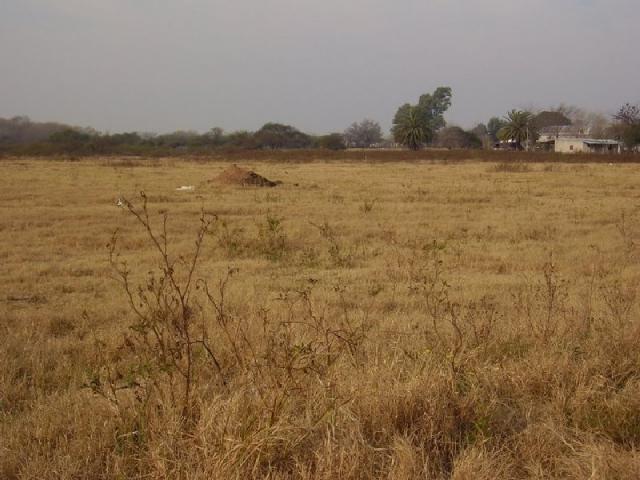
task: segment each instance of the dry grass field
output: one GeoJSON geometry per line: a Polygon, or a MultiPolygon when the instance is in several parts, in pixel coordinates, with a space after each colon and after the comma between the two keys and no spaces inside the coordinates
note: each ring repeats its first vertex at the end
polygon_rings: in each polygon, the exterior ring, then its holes
{"type": "Polygon", "coordinates": [[[244,188],[211,182],[228,164],[165,159],[95,159],[64,162],[9,158],[2,161],[0,205],[0,479],[289,479],[440,479],[547,478],[640,479],[640,322],[638,301],[640,212],[640,165],[444,163],[310,163],[238,162],[282,184],[274,188],[244,188]],[[194,191],[175,190],[193,184],[194,191]]]}

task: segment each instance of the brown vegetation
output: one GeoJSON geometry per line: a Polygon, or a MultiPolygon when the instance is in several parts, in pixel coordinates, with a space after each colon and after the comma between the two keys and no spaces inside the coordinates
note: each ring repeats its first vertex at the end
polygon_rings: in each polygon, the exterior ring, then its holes
{"type": "Polygon", "coordinates": [[[496,165],[474,162],[342,163],[254,163],[251,168],[286,182],[276,190],[248,189],[205,181],[224,171],[228,163],[158,159],[113,159],[60,162],[6,159],[0,192],[2,257],[0,316],[0,479],[65,478],[314,479],[425,478],[482,479],[505,478],[637,478],[640,474],[640,380],[638,284],[638,166],[555,163],[512,168],[501,163],[496,165]],[[194,192],[175,191],[177,185],[195,185],[194,192]]]}
{"type": "MultiPolygon", "coordinates": [[[[618,155],[600,155],[588,153],[578,153],[566,154],[551,152],[540,152],[456,149],[423,149],[418,151],[389,149],[352,149],[346,150],[298,149],[294,150],[224,149],[213,150],[193,148],[186,150],[159,148],[141,151],[124,152],[125,156],[119,154],[111,155],[100,153],[90,157],[99,161],[110,159],[117,162],[129,158],[170,158],[178,158],[203,162],[237,163],[254,162],[282,163],[343,162],[387,163],[428,161],[437,162],[455,162],[476,161],[497,163],[517,161],[535,163],[557,162],[564,163],[640,163],[640,153],[626,153],[618,155]]],[[[65,155],[54,149],[50,149],[45,146],[34,145],[14,149],[4,152],[0,148],[0,160],[21,157],[37,157],[66,160],[80,158],[76,155],[65,155]]]]}

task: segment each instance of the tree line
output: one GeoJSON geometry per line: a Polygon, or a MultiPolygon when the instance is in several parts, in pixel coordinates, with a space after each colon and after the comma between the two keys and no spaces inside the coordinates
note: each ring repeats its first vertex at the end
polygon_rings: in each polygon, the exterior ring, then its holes
{"type": "Polygon", "coordinates": [[[0,149],[7,151],[19,149],[41,153],[114,154],[160,152],[168,150],[248,149],[318,149],[341,150],[348,148],[392,148],[403,147],[413,150],[429,147],[456,149],[494,148],[505,144],[517,150],[533,149],[541,134],[559,134],[562,128],[569,126],[594,138],[619,139],[630,152],[640,146],[640,106],[626,103],[610,118],[601,114],[588,112],[576,107],[561,105],[553,109],[535,112],[528,110],[511,110],[501,117],[495,116],[469,130],[453,125],[447,125],[444,116],[452,104],[452,88],[444,86],[420,96],[415,104],[405,103],[398,108],[393,118],[390,136],[385,136],[379,123],[370,119],[355,122],[343,131],[322,135],[307,134],[292,126],[273,122],[265,124],[257,131],[236,131],[227,133],[217,126],[204,133],[192,131],[177,131],[165,134],[131,132],[111,134],[99,132],[91,128],[80,128],[54,122],[40,123],[23,116],[0,120],[0,149]]]}

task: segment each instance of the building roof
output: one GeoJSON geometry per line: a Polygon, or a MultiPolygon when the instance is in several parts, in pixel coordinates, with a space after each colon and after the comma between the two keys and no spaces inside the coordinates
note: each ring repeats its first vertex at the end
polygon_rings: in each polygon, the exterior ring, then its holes
{"type": "Polygon", "coordinates": [[[588,136],[589,131],[583,127],[578,126],[574,125],[558,125],[556,126],[547,126],[540,129],[539,133],[544,136],[572,137],[588,136]]]}
{"type": "Polygon", "coordinates": [[[603,139],[584,139],[583,142],[588,145],[620,145],[621,142],[615,140],[603,139]]]}
{"type": "Polygon", "coordinates": [[[575,137],[564,137],[562,138],[549,138],[543,139],[537,142],[539,144],[552,144],[558,142],[570,143],[577,142],[582,142],[586,144],[591,146],[604,145],[608,145],[617,146],[622,144],[622,142],[616,140],[608,139],[595,139],[575,137]]]}

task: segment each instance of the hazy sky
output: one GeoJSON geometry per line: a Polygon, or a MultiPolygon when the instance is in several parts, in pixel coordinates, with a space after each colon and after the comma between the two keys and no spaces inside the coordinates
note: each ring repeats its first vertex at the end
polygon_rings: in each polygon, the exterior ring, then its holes
{"type": "Polygon", "coordinates": [[[626,101],[640,102],[640,0],[71,0],[0,0],[0,118],[26,113],[35,120],[55,120],[112,131],[169,131],[181,128],[203,131],[218,125],[228,130],[256,129],[269,120],[287,123],[309,132],[340,131],[354,121],[369,116],[388,128],[397,107],[443,84],[453,87],[453,107],[447,115],[448,122],[469,126],[515,107],[546,107],[563,102],[609,113],[626,101]]]}

